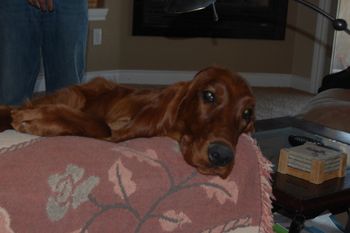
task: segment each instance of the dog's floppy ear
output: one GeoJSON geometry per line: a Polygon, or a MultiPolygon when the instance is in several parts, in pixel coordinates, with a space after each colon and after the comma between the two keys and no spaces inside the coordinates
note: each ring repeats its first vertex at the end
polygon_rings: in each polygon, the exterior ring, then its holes
{"type": "Polygon", "coordinates": [[[213,77],[213,72],[215,72],[216,71],[212,68],[214,67],[207,67],[197,72],[194,76],[192,80],[187,83],[186,92],[181,102],[181,106],[187,99],[191,99],[198,93],[195,93],[194,88],[195,90],[196,86],[200,85],[200,82],[205,80],[211,77],[213,77]]]}
{"type": "Polygon", "coordinates": [[[192,105],[187,107],[192,108],[197,105],[195,101],[198,94],[197,92],[206,80],[211,77],[211,72],[213,72],[212,67],[208,67],[208,68],[203,69],[196,73],[191,81],[184,83],[184,87],[182,87],[181,99],[178,103],[178,108],[176,113],[177,117],[180,113],[182,115],[191,114],[191,109],[186,109],[186,105],[189,103],[192,105]]]}
{"type": "Polygon", "coordinates": [[[171,97],[167,103],[166,102],[167,106],[163,109],[167,109],[167,110],[162,119],[160,119],[160,124],[173,125],[177,119],[178,115],[182,108],[189,91],[189,88],[190,82],[181,82],[171,86],[163,90],[163,95],[165,96],[169,96],[171,97]]]}

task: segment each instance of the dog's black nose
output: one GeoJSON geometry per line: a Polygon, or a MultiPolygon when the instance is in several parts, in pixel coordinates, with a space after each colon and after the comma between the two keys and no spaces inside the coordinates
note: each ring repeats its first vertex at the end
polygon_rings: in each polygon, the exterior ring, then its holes
{"type": "Polygon", "coordinates": [[[232,149],[228,146],[224,144],[219,142],[217,142],[209,144],[208,151],[208,158],[211,164],[215,166],[224,166],[230,163],[234,158],[234,153],[232,149]]]}

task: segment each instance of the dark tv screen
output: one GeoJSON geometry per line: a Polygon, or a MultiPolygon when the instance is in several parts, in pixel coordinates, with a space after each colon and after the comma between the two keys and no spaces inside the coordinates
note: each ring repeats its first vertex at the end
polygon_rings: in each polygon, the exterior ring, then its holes
{"type": "Polygon", "coordinates": [[[215,5],[219,20],[214,21],[214,14],[212,5],[203,10],[180,14],[173,14],[166,11],[167,3],[168,0],[134,0],[133,15],[133,28],[132,33],[136,36],[152,36],[175,37],[202,37],[225,38],[239,38],[262,39],[283,40],[285,35],[285,30],[288,4],[288,0],[217,0],[215,5]]]}

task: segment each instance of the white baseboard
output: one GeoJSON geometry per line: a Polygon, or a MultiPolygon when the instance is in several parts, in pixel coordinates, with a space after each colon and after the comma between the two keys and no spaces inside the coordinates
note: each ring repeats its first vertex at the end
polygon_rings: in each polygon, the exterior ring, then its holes
{"type": "MultiPolygon", "coordinates": [[[[109,70],[107,71],[97,71],[87,72],[83,81],[86,82],[98,76],[123,84],[139,84],[162,85],[167,85],[182,81],[190,81],[196,73],[196,71],[183,71],[149,70],[109,70]]],[[[263,73],[245,73],[243,72],[239,74],[246,79],[251,86],[262,87],[289,87],[309,92],[310,90],[310,80],[307,79],[300,76],[289,74],[263,73]]],[[[35,91],[44,91],[45,89],[44,79],[43,75],[39,75],[35,88],[35,91]]]]}
{"type": "Polygon", "coordinates": [[[240,73],[241,76],[245,78],[250,85],[254,87],[289,87],[308,92],[310,91],[309,86],[310,88],[310,80],[307,79],[301,76],[290,74],[267,73],[266,73],[240,73]]]}

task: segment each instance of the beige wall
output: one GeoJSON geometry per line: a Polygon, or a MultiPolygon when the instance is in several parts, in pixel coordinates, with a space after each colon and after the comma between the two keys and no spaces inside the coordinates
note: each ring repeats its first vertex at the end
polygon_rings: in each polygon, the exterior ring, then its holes
{"type": "Polygon", "coordinates": [[[316,16],[313,12],[298,5],[294,1],[290,1],[288,15],[288,26],[285,40],[281,41],[265,40],[221,39],[202,38],[178,39],[172,38],[131,36],[132,8],[133,0],[105,0],[105,7],[109,8],[107,20],[102,22],[91,22],[90,29],[100,27],[103,31],[103,44],[99,46],[92,46],[90,34],[88,53],[88,71],[103,70],[126,69],[176,70],[196,70],[212,64],[219,64],[240,72],[257,72],[278,73],[297,74],[306,77],[310,77],[311,63],[313,51],[313,38],[316,16]]]}
{"type": "MultiPolygon", "coordinates": [[[[293,59],[291,65],[292,73],[298,75],[305,77],[310,77],[311,73],[313,53],[313,49],[315,41],[315,36],[314,38],[317,17],[316,13],[305,7],[298,5],[295,14],[296,22],[290,22],[289,26],[291,31],[294,35],[293,51],[292,52],[293,59]]],[[[308,1],[318,4],[318,1],[308,1]]]]}

